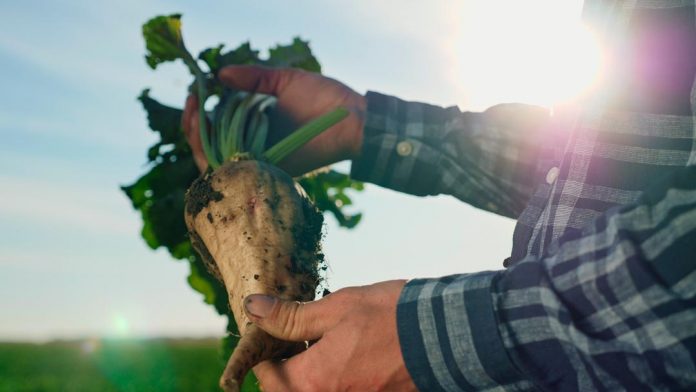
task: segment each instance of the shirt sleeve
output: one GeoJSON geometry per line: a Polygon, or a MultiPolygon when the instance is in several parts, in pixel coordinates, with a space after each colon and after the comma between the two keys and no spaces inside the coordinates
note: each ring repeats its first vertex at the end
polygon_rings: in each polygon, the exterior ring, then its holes
{"type": "Polygon", "coordinates": [[[491,390],[502,387],[506,390],[542,389],[547,390],[696,390],[696,165],[678,170],[661,184],[644,193],[637,203],[610,210],[592,223],[581,233],[559,238],[551,252],[540,258],[526,258],[507,270],[410,281],[403,290],[397,310],[398,331],[405,363],[417,386],[424,391],[491,390]]]}
{"type": "Polygon", "coordinates": [[[351,172],[352,177],[396,190],[420,196],[442,194],[449,194],[477,207],[513,218],[519,215],[529,200],[535,184],[535,173],[548,115],[547,110],[535,106],[519,104],[505,104],[496,106],[482,113],[462,112],[456,107],[444,108],[427,104],[407,101],[373,92],[367,92],[367,109],[361,157],[353,161],[351,172]]]}

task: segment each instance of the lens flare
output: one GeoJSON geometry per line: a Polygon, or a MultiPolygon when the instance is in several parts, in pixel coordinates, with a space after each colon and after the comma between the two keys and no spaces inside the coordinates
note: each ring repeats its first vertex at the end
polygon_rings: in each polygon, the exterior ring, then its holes
{"type": "Polygon", "coordinates": [[[128,320],[124,315],[120,314],[114,314],[112,322],[112,334],[117,337],[127,337],[130,333],[130,324],[128,320]]]}

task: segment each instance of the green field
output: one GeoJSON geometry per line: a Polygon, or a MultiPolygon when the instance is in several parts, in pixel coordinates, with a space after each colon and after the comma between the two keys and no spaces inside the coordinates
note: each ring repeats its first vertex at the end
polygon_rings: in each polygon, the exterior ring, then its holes
{"type": "Polygon", "coordinates": [[[220,339],[156,339],[152,340],[99,340],[56,342],[42,344],[20,343],[0,343],[0,392],[40,391],[44,392],[105,391],[218,391],[217,382],[224,365],[220,355],[220,339]]]}

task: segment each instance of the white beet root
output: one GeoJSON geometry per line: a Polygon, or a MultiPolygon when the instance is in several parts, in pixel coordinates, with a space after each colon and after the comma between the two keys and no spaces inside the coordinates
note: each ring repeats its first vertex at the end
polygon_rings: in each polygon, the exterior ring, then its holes
{"type": "Polygon", "coordinates": [[[313,300],[319,280],[318,269],[323,257],[320,247],[323,217],[311,204],[304,194],[288,175],[274,166],[256,160],[228,161],[215,171],[196,180],[186,195],[186,222],[194,248],[199,252],[207,267],[225,286],[230,304],[241,338],[228,363],[221,379],[221,386],[226,391],[238,391],[247,372],[255,365],[264,360],[278,358],[298,348],[298,343],[283,342],[272,337],[251,323],[244,312],[244,299],[251,294],[269,294],[286,300],[305,301],[313,300]]]}

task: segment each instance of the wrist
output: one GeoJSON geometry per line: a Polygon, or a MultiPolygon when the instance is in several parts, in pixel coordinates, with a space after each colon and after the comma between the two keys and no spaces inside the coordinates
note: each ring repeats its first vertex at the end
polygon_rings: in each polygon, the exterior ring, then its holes
{"type": "Polygon", "coordinates": [[[363,143],[364,126],[366,117],[367,105],[365,96],[356,93],[355,101],[352,107],[349,108],[351,114],[347,120],[349,121],[345,134],[345,138],[342,143],[344,147],[343,158],[345,159],[354,160],[360,157],[363,143]]]}

